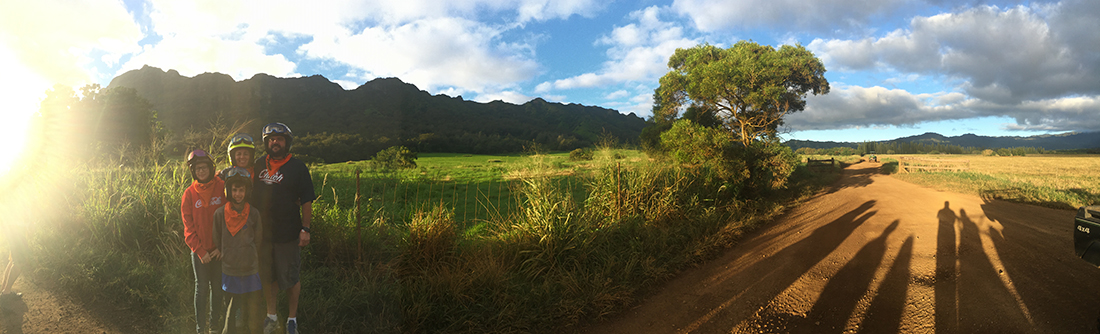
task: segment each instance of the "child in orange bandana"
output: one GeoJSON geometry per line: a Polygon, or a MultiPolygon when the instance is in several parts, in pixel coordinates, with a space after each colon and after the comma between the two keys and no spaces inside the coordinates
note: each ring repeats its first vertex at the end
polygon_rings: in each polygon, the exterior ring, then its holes
{"type": "Polygon", "coordinates": [[[220,326],[225,306],[219,283],[221,278],[221,254],[215,245],[212,234],[213,226],[212,220],[215,210],[221,208],[225,201],[223,192],[224,184],[222,180],[214,176],[214,162],[204,150],[196,149],[188,154],[187,163],[194,181],[184,192],[181,203],[181,215],[184,226],[185,242],[190,249],[195,276],[195,293],[196,331],[201,334],[207,334],[207,320],[209,319],[210,327],[220,326]]]}
{"type": "Polygon", "coordinates": [[[247,332],[260,333],[265,310],[261,293],[262,287],[259,271],[259,252],[263,239],[263,229],[258,210],[251,207],[248,202],[252,186],[252,176],[248,170],[236,166],[225,170],[225,197],[229,199],[230,204],[223,207],[214,212],[214,241],[222,255],[222,288],[229,298],[223,333],[234,333],[238,330],[234,325],[235,313],[240,312],[240,317],[245,323],[247,332]]]}

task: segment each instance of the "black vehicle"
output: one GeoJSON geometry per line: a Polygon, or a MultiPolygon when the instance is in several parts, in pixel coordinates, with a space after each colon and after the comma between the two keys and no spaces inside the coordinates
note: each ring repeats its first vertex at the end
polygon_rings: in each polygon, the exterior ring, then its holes
{"type": "Polygon", "coordinates": [[[1075,218],[1074,237],[1074,245],[1077,256],[1094,265],[1100,266],[1100,205],[1080,207],[1075,218]]]}

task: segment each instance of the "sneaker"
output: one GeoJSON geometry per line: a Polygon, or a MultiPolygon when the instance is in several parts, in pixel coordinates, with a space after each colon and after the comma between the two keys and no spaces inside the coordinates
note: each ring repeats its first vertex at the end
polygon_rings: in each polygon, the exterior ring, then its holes
{"type": "Polygon", "coordinates": [[[273,334],[276,329],[277,326],[276,321],[268,317],[264,317],[263,328],[263,333],[266,334],[273,334]]]}
{"type": "Polygon", "coordinates": [[[286,325],[286,328],[287,334],[297,334],[297,325],[296,321],[288,321],[286,325]]]}

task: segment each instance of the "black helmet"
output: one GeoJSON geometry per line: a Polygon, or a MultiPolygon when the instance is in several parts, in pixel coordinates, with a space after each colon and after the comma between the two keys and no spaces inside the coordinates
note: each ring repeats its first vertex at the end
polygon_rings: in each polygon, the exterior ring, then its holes
{"type": "Polygon", "coordinates": [[[207,153],[207,152],[201,149],[196,149],[187,154],[187,165],[190,171],[193,178],[194,179],[204,183],[210,180],[199,180],[195,173],[194,168],[197,164],[204,163],[209,164],[211,171],[211,177],[213,177],[214,169],[214,163],[207,153]]]}
{"type": "Polygon", "coordinates": [[[291,129],[282,123],[276,122],[264,126],[262,133],[262,138],[264,142],[265,149],[267,149],[267,139],[271,136],[280,135],[284,137],[286,141],[286,151],[289,152],[291,148],[293,141],[293,135],[291,129]]]}
{"type": "Polygon", "coordinates": [[[232,195],[232,186],[236,184],[243,184],[246,189],[246,193],[244,202],[248,202],[252,191],[252,177],[250,172],[246,169],[238,167],[230,167],[225,170],[225,186],[224,191],[226,200],[232,203],[235,203],[232,195]]]}

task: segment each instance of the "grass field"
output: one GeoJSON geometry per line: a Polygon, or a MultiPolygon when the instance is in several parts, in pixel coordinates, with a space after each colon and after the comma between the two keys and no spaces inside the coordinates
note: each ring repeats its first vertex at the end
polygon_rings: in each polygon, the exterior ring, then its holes
{"type": "MultiPolygon", "coordinates": [[[[298,315],[308,330],[323,332],[544,332],[614,313],[634,302],[637,292],[727,248],[748,231],[768,221],[797,199],[808,197],[837,178],[839,167],[814,169],[796,167],[786,188],[722,197],[723,184],[710,167],[685,165],[650,159],[638,151],[600,149],[593,160],[570,161],[567,153],[492,156],[457,154],[421,154],[417,168],[393,171],[371,170],[366,161],[310,166],[315,190],[320,197],[314,202],[311,245],[303,249],[302,297],[298,315]],[[359,175],[359,211],[356,205],[356,171],[359,175]]],[[[37,281],[49,282],[82,300],[134,306],[141,310],[129,322],[153,332],[186,332],[194,328],[192,308],[193,278],[179,214],[180,195],[191,179],[184,166],[177,161],[161,162],[152,156],[146,161],[119,168],[119,161],[105,160],[72,173],[71,207],[36,233],[33,243],[40,268],[30,275],[37,281]]],[[[280,315],[286,315],[286,303],[279,305],[280,315]]]]}
{"type": "Polygon", "coordinates": [[[1065,209],[1073,209],[1080,206],[1100,204],[1100,155],[1032,155],[1020,157],[1009,157],[962,155],[894,155],[879,157],[886,158],[911,157],[933,159],[970,160],[970,170],[965,172],[911,173],[894,174],[899,179],[941,190],[974,194],[993,199],[999,199],[1065,209]]]}

